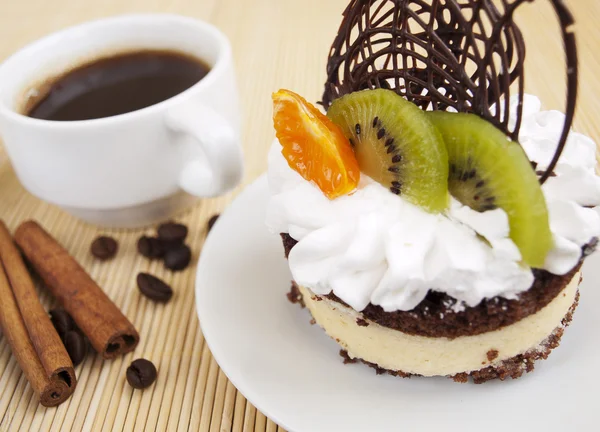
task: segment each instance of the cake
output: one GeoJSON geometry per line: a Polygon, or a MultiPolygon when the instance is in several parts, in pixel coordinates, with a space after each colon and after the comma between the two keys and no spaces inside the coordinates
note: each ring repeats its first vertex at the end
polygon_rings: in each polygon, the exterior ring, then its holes
{"type": "MultiPolygon", "coordinates": [[[[594,251],[600,234],[600,217],[593,207],[600,205],[600,179],[596,174],[596,144],[589,138],[572,130],[577,70],[572,35],[564,31],[569,78],[566,114],[542,110],[539,98],[523,93],[524,44],[510,10],[498,11],[490,0],[479,0],[477,12],[491,23],[491,37],[475,33],[476,14],[467,15],[459,2],[408,2],[353,0],[344,13],[344,18],[330,55],[323,103],[326,114],[292,91],[282,90],[274,94],[274,120],[277,138],[269,152],[268,173],[271,195],[267,211],[267,225],[273,233],[280,234],[294,281],[288,299],[307,308],[317,324],[340,345],[345,362],[361,361],[380,372],[400,376],[446,376],[460,382],[518,378],[557,347],[579,301],[582,261],[594,251]],[[476,39],[484,42],[483,53],[472,49],[476,39]],[[467,62],[474,62],[476,71],[467,73],[467,62]],[[499,54],[500,65],[490,53],[499,54]],[[427,26],[424,15],[435,24],[427,26]],[[419,61],[406,61],[411,55],[419,61]]],[[[570,23],[567,9],[557,9],[565,30],[570,23]]]]}

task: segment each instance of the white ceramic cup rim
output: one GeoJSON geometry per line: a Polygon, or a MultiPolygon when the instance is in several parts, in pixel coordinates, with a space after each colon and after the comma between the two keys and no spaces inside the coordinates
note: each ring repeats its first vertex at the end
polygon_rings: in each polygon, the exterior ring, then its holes
{"type": "MultiPolygon", "coordinates": [[[[70,121],[60,121],[32,118],[18,112],[16,106],[7,106],[0,98],[0,114],[14,122],[39,128],[48,127],[54,129],[73,129],[91,126],[100,126],[104,123],[126,122],[134,120],[142,116],[168,108],[178,103],[180,99],[186,98],[188,92],[197,90],[211,85],[214,80],[226,66],[226,61],[231,52],[230,43],[224,34],[216,27],[206,22],[196,19],[175,14],[126,14],[84,22],[47,35],[23,47],[0,64],[0,78],[4,69],[11,67],[18,68],[18,64],[22,58],[35,52],[54,46],[71,33],[87,29],[107,27],[125,21],[147,21],[149,26],[154,21],[163,21],[179,22],[194,26],[200,31],[210,35],[218,45],[218,54],[216,60],[205,77],[183,92],[156,104],[141,109],[118,115],[94,119],[70,121]]],[[[28,85],[35,85],[35,80],[44,77],[30,77],[33,81],[28,85]]],[[[17,90],[23,92],[27,91],[27,86],[17,90]]],[[[0,89],[2,84],[0,79],[0,89]]]]}

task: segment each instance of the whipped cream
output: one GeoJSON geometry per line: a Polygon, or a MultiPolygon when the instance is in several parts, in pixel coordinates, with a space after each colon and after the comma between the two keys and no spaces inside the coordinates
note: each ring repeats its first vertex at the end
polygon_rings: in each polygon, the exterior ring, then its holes
{"type": "MultiPolygon", "coordinates": [[[[269,154],[268,174],[271,196],[267,211],[267,225],[273,233],[287,233],[298,242],[289,255],[289,265],[295,281],[322,296],[333,292],[358,312],[370,303],[381,306],[385,311],[411,310],[422,301],[430,289],[446,293],[467,306],[477,306],[483,299],[498,296],[512,299],[531,287],[534,277],[531,268],[522,265],[520,252],[509,236],[508,217],[502,209],[479,213],[453,199],[449,210],[444,214],[431,214],[406,201],[363,174],[355,192],[331,201],[315,186],[290,168],[281,153],[281,145],[275,140],[269,154]]],[[[600,234],[600,215],[592,207],[600,204],[600,178],[595,175],[595,143],[585,136],[572,131],[555,173],[542,187],[548,206],[551,229],[555,244],[543,267],[554,274],[565,274],[577,264],[581,257],[581,247],[600,234]]],[[[536,97],[525,95],[520,141],[530,159],[538,163],[538,169],[546,169],[551,159],[564,124],[564,115],[556,111],[540,111],[541,103],[536,97]]],[[[512,99],[510,108],[514,118],[516,99],[512,99]]]]}

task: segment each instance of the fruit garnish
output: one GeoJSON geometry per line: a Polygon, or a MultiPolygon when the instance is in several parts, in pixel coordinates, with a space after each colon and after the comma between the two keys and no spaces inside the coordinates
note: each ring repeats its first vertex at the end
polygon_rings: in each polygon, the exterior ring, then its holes
{"type": "Polygon", "coordinates": [[[499,207],[507,213],[510,227],[510,236],[520,251],[524,262],[532,267],[541,267],[553,245],[545,199],[537,177],[525,153],[519,144],[511,140],[490,123],[473,114],[441,112],[427,112],[432,122],[440,131],[447,148],[450,167],[449,178],[449,191],[457,200],[473,209],[481,212],[499,207]]]}
{"type": "Polygon", "coordinates": [[[449,200],[447,185],[448,173],[448,161],[446,148],[437,130],[431,123],[423,111],[389,89],[365,90],[348,94],[334,101],[328,111],[327,116],[342,128],[343,132],[353,146],[360,169],[366,174],[393,192],[431,212],[438,212],[447,208],[449,200]]]}
{"type": "Polygon", "coordinates": [[[360,179],[360,169],[352,148],[348,140],[337,126],[314,106],[297,94],[291,91],[282,89],[273,94],[274,112],[274,125],[277,137],[283,148],[282,153],[291,168],[298,172],[303,178],[316,184],[330,200],[347,194],[355,189],[360,179]]]}

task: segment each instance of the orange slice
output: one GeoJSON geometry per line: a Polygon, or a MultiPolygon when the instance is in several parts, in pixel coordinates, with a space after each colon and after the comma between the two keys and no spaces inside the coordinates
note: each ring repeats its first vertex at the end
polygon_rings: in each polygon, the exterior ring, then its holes
{"type": "Polygon", "coordinates": [[[360,170],[350,142],[343,134],[340,128],[324,115],[318,109],[296,93],[283,89],[273,94],[274,110],[274,125],[277,137],[283,148],[282,152],[290,167],[299,173],[303,178],[316,184],[330,200],[349,193],[355,189],[360,178],[360,170]]]}

